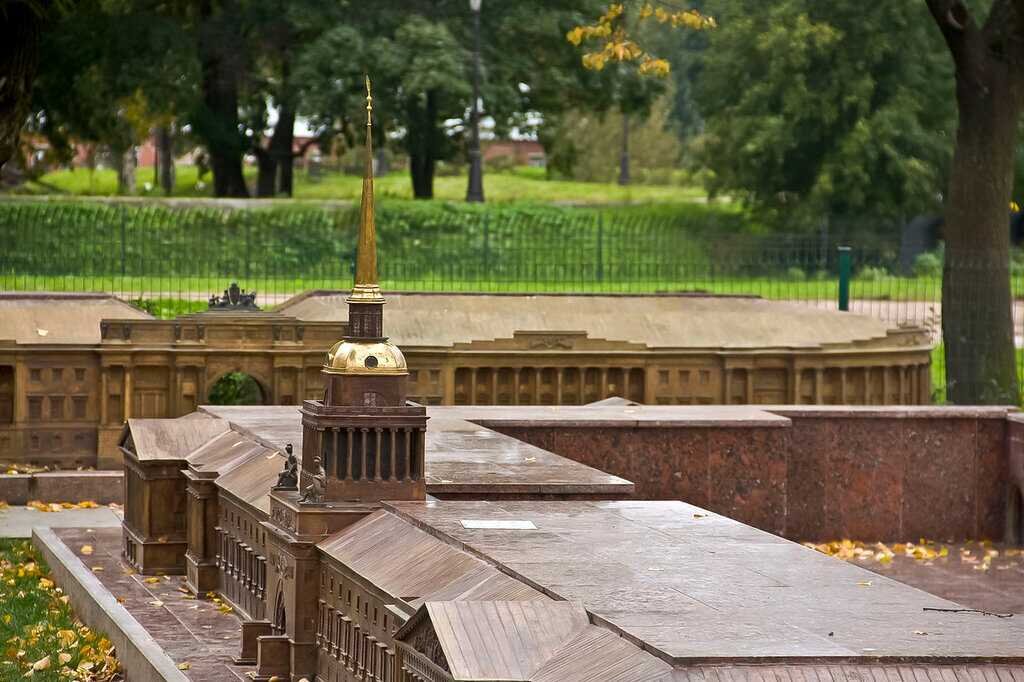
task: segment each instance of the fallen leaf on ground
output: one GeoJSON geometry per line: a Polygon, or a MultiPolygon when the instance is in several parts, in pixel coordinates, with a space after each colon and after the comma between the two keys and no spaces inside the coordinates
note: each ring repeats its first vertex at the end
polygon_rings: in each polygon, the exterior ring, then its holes
{"type": "Polygon", "coordinates": [[[81,554],[88,556],[93,554],[94,550],[92,545],[87,544],[82,546],[80,550],[81,554]]]}

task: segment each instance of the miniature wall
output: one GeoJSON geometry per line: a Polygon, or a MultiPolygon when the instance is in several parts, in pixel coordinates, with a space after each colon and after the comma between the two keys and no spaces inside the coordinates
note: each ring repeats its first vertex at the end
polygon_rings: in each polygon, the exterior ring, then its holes
{"type": "MultiPolygon", "coordinates": [[[[789,418],[790,426],[716,427],[708,424],[635,427],[635,421],[618,428],[605,421],[599,428],[580,423],[507,426],[481,419],[481,424],[532,444],[633,481],[641,499],[680,499],[795,540],[857,539],[886,541],[927,539],[1003,539],[1005,531],[1009,484],[1010,426],[1005,408],[823,407],[768,407],[766,411],[789,418]]],[[[1012,422],[1021,435],[1013,440],[1024,460],[1024,422],[1012,422]]]]}

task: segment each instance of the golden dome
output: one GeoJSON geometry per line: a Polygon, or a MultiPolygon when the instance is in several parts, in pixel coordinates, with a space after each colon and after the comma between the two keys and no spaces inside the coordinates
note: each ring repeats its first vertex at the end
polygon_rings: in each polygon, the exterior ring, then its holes
{"type": "Polygon", "coordinates": [[[390,342],[366,342],[354,340],[343,340],[336,343],[328,352],[323,369],[324,373],[351,375],[403,375],[408,374],[406,361],[400,349],[390,342]]]}

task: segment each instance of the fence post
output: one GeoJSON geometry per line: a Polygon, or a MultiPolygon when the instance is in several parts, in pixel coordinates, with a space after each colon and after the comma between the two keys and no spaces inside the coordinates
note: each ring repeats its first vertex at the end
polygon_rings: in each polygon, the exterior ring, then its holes
{"type": "Polygon", "coordinates": [[[603,281],[603,214],[599,212],[597,216],[598,223],[597,228],[597,242],[596,265],[596,280],[599,282],[603,281]]]}
{"type": "Polygon", "coordinates": [[[120,236],[121,258],[121,265],[122,287],[123,285],[123,280],[126,274],[126,235],[125,212],[127,210],[125,206],[118,206],[118,212],[120,219],[120,236]]]}
{"type": "Polygon", "coordinates": [[[838,307],[840,311],[849,311],[849,292],[851,273],[851,248],[847,246],[838,246],[839,265],[838,307]]]}

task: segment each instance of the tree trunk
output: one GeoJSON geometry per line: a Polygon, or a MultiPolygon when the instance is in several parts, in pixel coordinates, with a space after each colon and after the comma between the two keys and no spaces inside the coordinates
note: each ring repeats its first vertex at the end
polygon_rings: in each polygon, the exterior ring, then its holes
{"type": "Polygon", "coordinates": [[[174,190],[175,184],[175,169],[173,146],[173,140],[170,128],[169,126],[163,126],[158,129],[157,135],[159,162],[159,184],[162,188],[165,196],[171,196],[174,190]]]}
{"type": "Polygon", "coordinates": [[[16,155],[19,134],[28,114],[32,87],[37,72],[39,43],[43,19],[29,7],[29,2],[5,3],[3,19],[0,23],[0,91],[0,167],[16,155]]]}
{"type": "Polygon", "coordinates": [[[1019,97],[1009,68],[989,61],[972,69],[958,68],[957,87],[959,119],[945,219],[945,257],[942,292],[942,320],[948,399],[957,404],[1016,404],[1018,400],[1009,264],[1009,208],[1013,179],[1019,105],[1019,97]]]}
{"type": "Polygon", "coordinates": [[[630,185],[630,169],[629,146],[629,119],[627,114],[622,113],[622,140],[620,156],[620,165],[618,179],[618,184],[623,186],[630,185]]]}
{"type": "Polygon", "coordinates": [[[267,150],[262,148],[258,148],[255,153],[258,169],[256,189],[255,197],[264,198],[272,198],[275,194],[276,171],[277,167],[276,158],[267,150]]]}
{"type": "Polygon", "coordinates": [[[214,16],[211,2],[203,2],[200,11],[203,22],[200,32],[199,47],[202,75],[203,107],[195,122],[196,133],[203,138],[209,153],[211,169],[214,177],[214,195],[220,197],[249,197],[242,168],[245,145],[239,130],[238,105],[238,84],[243,56],[231,10],[221,9],[222,16],[214,16]]]}
{"type": "Polygon", "coordinates": [[[276,161],[278,177],[277,184],[277,192],[286,196],[291,197],[293,193],[293,178],[294,158],[293,153],[294,129],[296,114],[290,103],[284,102],[281,107],[278,120],[271,143],[270,150],[276,161]]]}
{"type": "Polygon", "coordinates": [[[126,149],[116,148],[111,147],[112,162],[116,171],[117,177],[117,193],[120,195],[127,195],[134,194],[136,189],[136,159],[134,147],[129,145],[126,149]]]}
{"type": "Polygon", "coordinates": [[[410,111],[409,119],[410,125],[407,137],[407,149],[410,159],[410,172],[413,188],[413,196],[417,199],[433,199],[433,183],[439,149],[439,132],[437,128],[436,97],[432,91],[425,94],[425,104],[421,107],[415,98],[409,103],[410,111]]]}

